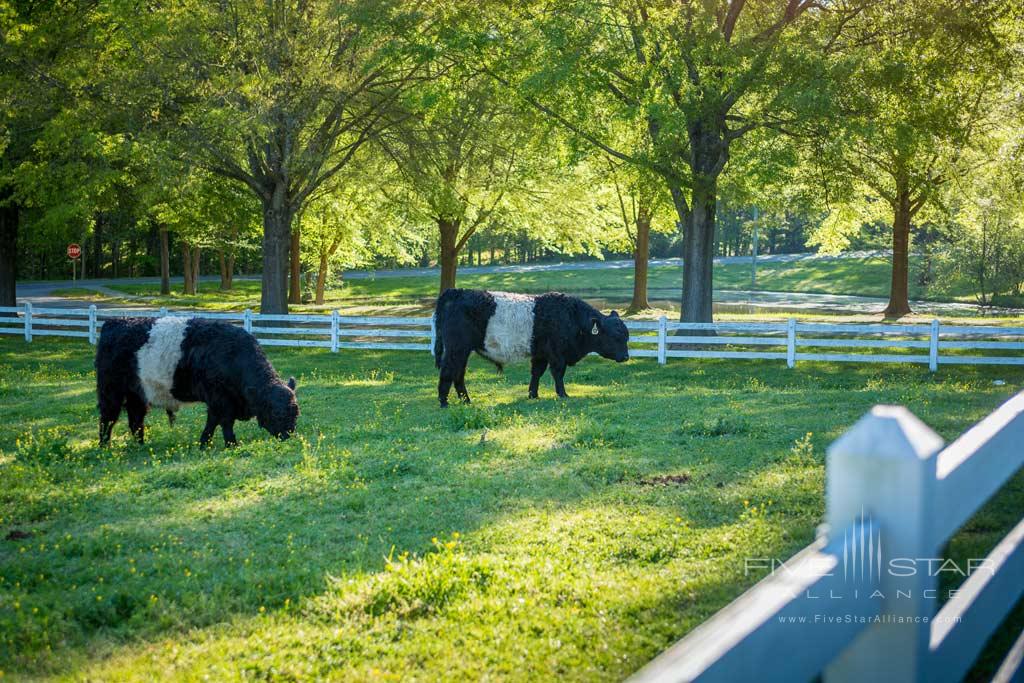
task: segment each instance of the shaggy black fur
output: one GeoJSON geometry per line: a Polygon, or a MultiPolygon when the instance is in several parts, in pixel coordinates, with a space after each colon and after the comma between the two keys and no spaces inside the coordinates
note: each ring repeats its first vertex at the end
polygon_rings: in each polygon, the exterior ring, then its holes
{"type": "MultiPolygon", "coordinates": [[[[285,439],[295,430],[299,411],[295,398],[295,378],[282,382],[254,337],[240,328],[223,322],[193,319],[188,322],[182,346],[182,356],[174,372],[172,395],[182,402],[204,402],[207,406],[207,421],[200,440],[203,445],[208,444],[217,426],[221,426],[225,443],[231,446],[237,442],[233,429],[235,421],[256,417],[260,426],[278,438],[285,439]]],[[[150,318],[109,319],[102,327],[95,363],[100,421],[99,435],[101,445],[109,442],[112,429],[123,407],[127,410],[130,430],[141,443],[144,437],[144,419],[149,408],[139,379],[136,353],[146,342],[155,321],[150,318]]],[[[168,417],[173,425],[174,413],[168,409],[168,417]]]]}
{"type": "MultiPolygon", "coordinates": [[[[616,311],[607,316],[578,298],[554,292],[535,296],[533,335],[531,342],[531,377],[528,397],[537,399],[540,377],[550,368],[558,397],[567,398],[564,383],[565,370],[592,352],[618,362],[628,361],[628,331],[616,311]],[[596,325],[598,334],[591,334],[596,325]]],[[[448,394],[453,383],[460,400],[467,403],[470,399],[464,381],[469,356],[474,351],[482,355],[488,322],[497,307],[491,292],[476,290],[448,289],[438,298],[435,310],[435,365],[440,371],[438,390],[440,406],[448,406],[448,394]]]]}

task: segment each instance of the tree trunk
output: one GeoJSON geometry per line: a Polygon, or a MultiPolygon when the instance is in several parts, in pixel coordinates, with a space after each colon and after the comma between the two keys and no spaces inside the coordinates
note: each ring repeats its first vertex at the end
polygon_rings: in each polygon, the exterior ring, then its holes
{"type": "MultiPolygon", "coordinates": [[[[680,322],[712,323],[712,310],[713,292],[712,275],[714,252],[717,189],[716,180],[707,180],[696,184],[692,192],[691,211],[684,217],[683,262],[683,279],[680,322]]],[[[687,335],[693,335],[697,331],[688,331],[687,335]]]]}
{"type": "Polygon", "coordinates": [[[632,300],[626,313],[635,313],[650,308],[648,300],[648,276],[649,242],[651,219],[645,206],[641,205],[638,209],[636,220],[636,243],[634,251],[634,283],[632,300]]]}
{"type": "Polygon", "coordinates": [[[192,290],[194,294],[199,292],[200,264],[200,246],[193,247],[192,256],[192,290]]]}
{"type": "Polygon", "coordinates": [[[102,244],[103,218],[101,214],[97,215],[94,227],[93,267],[93,277],[98,278],[102,276],[102,244]]]}
{"type": "Polygon", "coordinates": [[[128,272],[128,277],[137,277],[136,259],[137,247],[137,236],[135,231],[133,230],[130,234],[128,245],[128,256],[127,260],[128,272]]]}
{"type": "Polygon", "coordinates": [[[181,246],[182,252],[183,276],[183,293],[186,295],[194,295],[195,293],[192,266],[192,249],[188,244],[183,241],[181,246]]]}
{"type": "Polygon", "coordinates": [[[287,201],[285,185],[279,184],[264,203],[263,212],[264,231],[262,247],[261,312],[268,314],[288,314],[288,282],[291,235],[292,211],[287,201]]]}
{"type": "Polygon", "coordinates": [[[315,295],[315,301],[316,305],[323,305],[324,301],[324,295],[328,264],[328,251],[322,251],[320,255],[319,264],[319,269],[317,275],[315,295]]]}
{"type": "Polygon", "coordinates": [[[4,201],[0,202],[0,306],[16,306],[17,247],[17,242],[20,213],[19,206],[13,201],[11,189],[5,189],[0,196],[4,201]]]}
{"type": "Polygon", "coordinates": [[[160,242],[160,275],[161,279],[160,290],[161,295],[170,295],[169,254],[169,236],[166,228],[161,227],[159,232],[160,242]]]}
{"type": "Polygon", "coordinates": [[[235,258],[233,254],[229,253],[222,249],[219,253],[220,271],[220,291],[230,291],[233,286],[233,271],[235,258]]]}
{"type": "Polygon", "coordinates": [[[300,225],[295,225],[291,234],[290,259],[290,276],[289,303],[294,304],[300,304],[302,287],[301,280],[300,232],[300,225]]]}
{"type": "Polygon", "coordinates": [[[884,311],[884,317],[891,319],[897,319],[911,313],[908,293],[909,271],[909,244],[911,213],[911,202],[909,190],[904,183],[899,183],[894,207],[892,273],[889,303],[884,311]]]}
{"type": "Polygon", "coordinates": [[[455,287],[457,270],[458,254],[456,247],[460,224],[460,220],[437,219],[440,238],[440,257],[441,273],[439,293],[455,287]]]}

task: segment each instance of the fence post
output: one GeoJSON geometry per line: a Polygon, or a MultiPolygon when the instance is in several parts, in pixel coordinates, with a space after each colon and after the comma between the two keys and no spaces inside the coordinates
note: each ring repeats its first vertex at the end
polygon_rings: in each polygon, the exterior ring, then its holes
{"type": "Polygon", "coordinates": [[[338,352],[339,332],[339,314],[337,310],[333,310],[331,317],[331,352],[338,352]]]}
{"type": "MultiPolygon", "coordinates": [[[[936,481],[936,455],[943,443],[940,437],[903,407],[877,405],[829,448],[827,457],[826,518],[830,535],[842,533],[860,518],[871,523],[876,531],[868,536],[844,539],[843,560],[833,571],[844,574],[846,594],[857,590],[856,577],[877,574],[881,605],[881,622],[872,624],[825,670],[825,683],[848,683],[872,680],[927,681],[930,625],[937,608],[937,568],[929,560],[936,557],[938,548],[930,525],[936,481]]],[[[853,595],[853,599],[867,599],[867,595],[853,595]]]]}
{"type": "Polygon", "coordinates": [[[796,318],[789,318],[787,322],[787,367],[791,369],[795,367],[796,357],[796,318]]]}
{"type": "Polygon", "coordinates": [[[664,365],[667,361],[667,317],[663,315],[659,318],[658,337],[658,342],[657,357],[658,363],[664,365]]]}
{"type": "Polygon", "coordinates": [[[97,344],[97,309],[95,304],[89,305],[88,322],[88,327],[89,343],[93,345],[97,344]]]}
{"type": "Polygon", "coordinates": [[[250,308],[246,308],[244,311],[243,320],[243,327],[246,332],[251,333],[252,331],[252,312],[250,308]]]}
{"type": "Polygon", "coordinates": [[[25,306],[24,321],[24,337],[27,343],[32,341],[32,312],[33,308],[31,302],[27,302],[23,305],[25,306]]]}
{"type": "Polygon", "coordinates": [[[168,314],[168,310],[166,306],[162,306],[164,307],[160,307],[159,312],[160,317],[166,317],[168,314]]]}
{"type": "Polygon", "coordinates": [[[436,333],[437,335],[435,316],[431,316],[430,321],[430,333],[429,348],[429,352],[433,357],[436,343],[436,333]]]}
{"type": "Polygon", "coordinates": [[[940,324],[938,319],[931,320],[929,352],[929,371],[936,372],[938,368],[938,356],[939,334],[939,328],[940,324]]]}

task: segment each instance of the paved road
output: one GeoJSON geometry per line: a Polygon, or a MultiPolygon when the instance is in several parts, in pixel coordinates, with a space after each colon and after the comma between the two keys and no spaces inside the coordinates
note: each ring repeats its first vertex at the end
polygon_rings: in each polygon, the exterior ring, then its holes
{"type": "MultiPolygon", "coordinates": [[[[888,302],[888,298],[850,295],[837,295],[814,293],[797,293],[735,290],[715,290],[714,303],[716,310],[739,312],[786,312],[864,314],[882,314],[888,302]]],[[[1024,309],[998,308],[982,310],[979,306],[966,303],[923,301],[916,300],[909,303],[916,314],[937,315],[979,315],[983,313],[1012,316],[1024,314],[1024,309]]],[[[656,301],[661,298],[656,295],[650,295],[656,301]]],[[[671,301],[679,299],[677,294],[671,301]]]]}
{"type": "MultiPolygon", "coordinates": [[[[55,290],[74,288],[91,290],[104,295],[124,299],[138,298],[109,288],[113,285],[159,284],[159,277],[136,278],[45,281],[17,283],[17,296],[19,301],[31,301],[33,305],[62,307],[81,305],[81,301],[72,300],[54,295],[55,290]]],[[[459,269],[460,274],[520,273],[612,269],[627,269],[633,266],[633,260],[614,260],[490,266],[464,266],[459,269]]],[[[343,279],[364,279],[426,276],[439,277],[439,268],[415,268],[345,271],[343,279]]],[[[861,258],[887,254],[879,251],[857,251],[831,256],[810,253],[770,255],[758,256],[758,263],[785,263],[806,260],[830,260],[852,258],[861,258]]],[[[650,266],[682,266],[682,258],[651,259],[650,266]]],[[[736,257],[721,257],[714,260],[718,264],[750,263],[750,256],[736,257]]],[[[209,275],[200,277],[201,282],[219,282],[219,276],[209,275]]],[[[234,280],[258,280],[258,276],[237,275],[234,280]]],[[[171,277],[172,284],[181,285],[182,277],[171,277]]]]}
{"type": "MultiPolygon", "coordinates": [[[[523,273],[538,272],[616,269],[633,268],[633,260],[614,260],[612,261],[580,261],[534,264],[491,266],[463,266],[458,269],[459,274],[523,273]]],[[[834,255],[826,255],[811,253],[766,255],[758,256],[758,263],[787,263],[808,260],[831,260],[888,255],[886,251],[855,251],[834,255]]],[[[344,278],[351,279],[420,276],[439,276],[439,269],[431,267],[365,271],[348,271],[344,273],[344,278]]],[[[751,256],[737,256],[735,257],[719,257],[714,260],[716,264],[750,264],[751,256]]],[[[667,259],[650,259],[650,267],[667,266],[682,266],[682,258],[669,258],[667,259]]]]}
{"type": "MultiPolygon", "coordinates": [[[[824,312],[866,314],[880,313],[888,301],[884,298],[848,295],[732,290],[715,290],[715,305],[718,310],[780,312],[824,312]]],[[[108,296],[118,297],[128,303],[97,303],[101,307],[147,306],[147,297],[135,297],[109,288],[114,284],[151,284],[160,282],[158,277],[141,278],[110,280],[58,281],[19,283],[17,289],[19,304],[29,300],[34,306],[67,308],[88,305],[87,301],[55,296],[54,290],[73,288],[89,289],[108,296]]],[[[475,266],[459,268],[459,274],[518,273],[632,268],[632,260],[618,260],[496,266],[475,266]]],[[[831,256],[812,254],[765,255],[758,258],[758,263],[785,263],[809,260],[829,260],[888,255],[883,251],[860,251],[831,256]]],[[[344,279],[358,279],[421,276],[439,276],[438,268],[411,268],[405,269],[345,272],[344,279]]],[[[914,301],[910,303],[916,312],[928,314],[978,314],[981,308],[972,304],[914,301]]],[[[651,300],[677,302],[677,290],[651,289],[651,300]]],[[[717,258],[716,264],[750,263],[750,256],[717,258]]],[[[682,259],[652,259],[651,266],[681,266],[682,259]]],[[[1024,309],[996,309],[1006,315],[1024,314],[1024,309]]],[[[219,282],[219,276],[202,276],[201,282],[219,282]]],[[[258,276],[236,276],[235,280],[257,280],[258,276]]],[[[180,285],[182,277],[171,278],[173,284],[180,285]]]]}

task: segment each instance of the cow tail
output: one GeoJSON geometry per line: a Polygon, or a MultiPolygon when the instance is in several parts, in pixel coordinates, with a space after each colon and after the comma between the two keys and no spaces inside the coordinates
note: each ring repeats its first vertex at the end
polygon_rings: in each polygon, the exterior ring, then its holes
{"type": "Polygon", "coordinates": [[[437,332],[437,324],[435,320],[435,336],[433,350],[435,363],[435,367],[439,369],[441,366],[441,360],[443,352],[443,345],[442,338],[439,332],[437,332]]]}
{"type": "Polygon", "coordinates": [[[448,289],[439,296],[436,303],[434,315],[434,344],[433,348],[435,367],[440,369],[443,352],[443,334],[446,309],[449,302],[454,297],[454,290],[448,289]]]}

